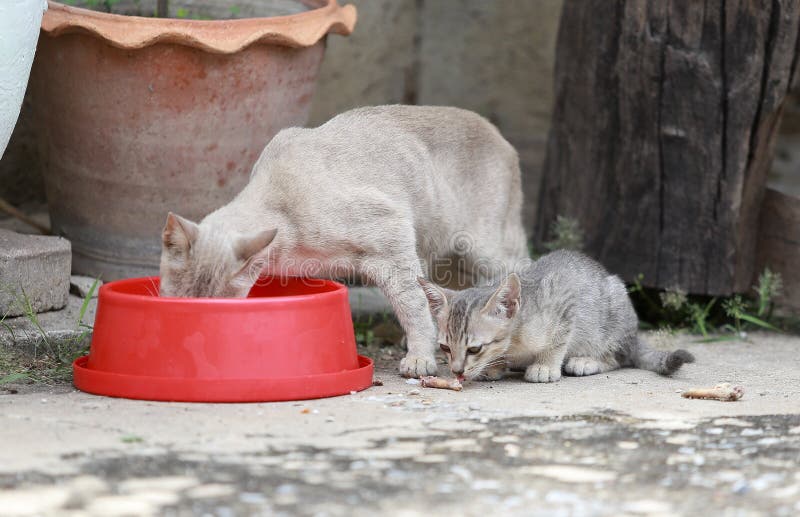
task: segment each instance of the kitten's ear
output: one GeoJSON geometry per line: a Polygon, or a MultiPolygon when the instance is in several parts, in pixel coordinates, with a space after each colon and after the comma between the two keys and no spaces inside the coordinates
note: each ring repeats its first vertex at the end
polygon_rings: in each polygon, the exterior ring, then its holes
{"type": "Polygon", "coordinates": [[[242,237],[235,243],[234,251],[237,257],[240,261],[245,262],[259,254],[266,251],[266,249],[274,239],[277,233],[278,229],[272,229],[263,231],[248,237],[242,237]]]}
{"type": "Polygon", "coordinates": [[[501,284],[486,304],[483,309],[484,314],[507,318],[513,318],[519,310],[520,304],[521,286],[519,277],[515,273],[511,273],[501,284]]]}
{"type": "Polygon", "coordinates": [[[422,288],[428,300],[430,310],[434,317],[438,317],[441,313],[448,305],[448,291],[428,281],[421,277],[418,277],[418,282],[422,288]]]}
{"type": "Polygon", "coordinates": [[[165,226],[162,232],[162,241],[164,249],[173,254],[183,255],[187,254],[189,250],[196,240],[199,233],[199,228],[197,224],[189,220],[169,212],[167,218],[165,226]]]}

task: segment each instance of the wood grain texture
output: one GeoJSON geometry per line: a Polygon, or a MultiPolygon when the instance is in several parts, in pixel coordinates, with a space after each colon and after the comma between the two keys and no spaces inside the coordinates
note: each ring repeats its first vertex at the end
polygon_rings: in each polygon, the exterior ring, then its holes
{"type": "Polygon", "coordinates": [[[549,227],[558,214],[577,218],[586,234],[586,250],[628,281],[642,272],[645,285],[665,288],[678,286],[692,293],[725,294],[748,289],[754,272],[758,219],[774,142],[786,93],[797,75],[800,0],[590,0],[568,0],[564,6],[558,39],[555,79],[557,97],[548,144],[535,236],[539,243],[549,238],[549,227]]]}
{"type": "MultiPolygon", "coordinates": [[[[771,189],[767,189],[762,207],[758,237],[758,246],[756,276],[766,267],[781,274],[783,282],[783,292],[775,299],[778,304],[800,312],[800,198],[782,193],[771,189]]],[[[753,283],[758,280],[754,276],[753,283]]]]}

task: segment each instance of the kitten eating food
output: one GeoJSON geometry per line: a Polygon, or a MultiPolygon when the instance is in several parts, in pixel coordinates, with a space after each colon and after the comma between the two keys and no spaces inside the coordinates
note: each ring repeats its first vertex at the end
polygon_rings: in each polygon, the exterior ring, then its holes
{"type": "Polygon", "coordinates": [[[507,368],[524,371],[524,379],[530,382],[555,382],[563,373],[574,376],[593,375],[628,366],[670,375],[684,364],[694,362],[694,357],[684,349],[666,352],[653,349],[637,337],[638,320],[623,283],[618,277],[610,274],[596,261],[578,252],[562,250],[543,256],[520,275],[513,273],[494,286],[470,288],[462,291],[451,291],[419,278],[438,328],[438,340],[454,375],[477,380],[495,380],[502,377],[507,368]]]}

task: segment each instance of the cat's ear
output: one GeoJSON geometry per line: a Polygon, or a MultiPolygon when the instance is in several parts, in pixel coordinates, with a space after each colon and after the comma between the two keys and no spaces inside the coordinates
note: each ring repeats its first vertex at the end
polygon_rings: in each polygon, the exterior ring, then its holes
{"type": "Polygon", "coordinates": [[[438,317],[448,305],[448,291],[440,287],[433,283],[428,281],[421,277],[418,277],[418,282],[423,289],[424,292],[428,301],[430,310],[434,317],[438,317]]]}
{"type": "Polygon", "coordinates": [[[239,270],[232,276],[232,283],[240,287],[245,287],[249,289],[258,278],[266,265],[266,263],[259,263],[266,258],[268,251],[268,247],[274,239],[277,233],[277,229],[273,229],[259,232],[253,235],[239,238],[234,245],[234,252],[237,258],[242,264],[239,270]]]}
{"type": "Polygon", "coordinates": [[[275,238],[278,230],[274,229],[262,231],[250,236],[240,237],[234,246],[234,251],[237,257],[240,261],[245,262],[252,258],[265,252],[267,248],[275,238]]]}
{"type": "Polygon", "coordinates": [[[197,224],[189,220],[175,214],[169,211],[165,226],[162,232],[162,241],[164,249],[173,255],[186,255],[196,240],[199,233],[199,228],[197,224]]]}
{"type": "Polygon", "coordinates": [[[515,273],[511,273],[500,285],[484,307],[482,311],[486,314],[498,317],[513,318],[519,310],[520,304],[521,286],[519,277],[515,273]]]}

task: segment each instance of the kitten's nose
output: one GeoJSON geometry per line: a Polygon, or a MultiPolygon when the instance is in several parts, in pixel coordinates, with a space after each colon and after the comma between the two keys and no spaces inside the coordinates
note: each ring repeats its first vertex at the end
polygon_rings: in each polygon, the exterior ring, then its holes
{"type": "Polygon", "coordinates": [[[451,370],[454,375],[460,375],[464,373],[464,368],[463,366],[459,368],[452,368],[451,366],[451,370]]]}

